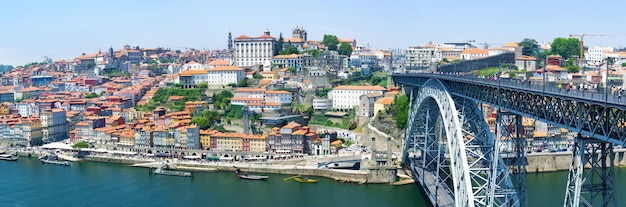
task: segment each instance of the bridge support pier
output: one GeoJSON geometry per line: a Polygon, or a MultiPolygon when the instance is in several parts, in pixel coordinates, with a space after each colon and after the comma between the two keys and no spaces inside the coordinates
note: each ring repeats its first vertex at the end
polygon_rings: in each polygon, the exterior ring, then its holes
{"type": "Polygon", "coordinates": [[[615,156],[613,152],[613,144],[590,138],[584,138],[579,134],[574,143],[572,155],[572,160],[569,172],[564,207],[593,206],[599,206],[603,207],[610,206],[617,206],[614,194],[614,164],[615,156]]]}
{"type": "Polygon", "coordinates": [[[496,136],[500,143],[501,154],[504,159],[505,164],[511,173],[512,180],[519,199],[519,205],[522,207],[528,206],[527,201],[527,193],[526,170],[527,161],[526,156],[525,145],[526,141],[524,135],[524,128],[522,122],[522,116],[512,113],[498,110],[496,120],[496,136]]]}

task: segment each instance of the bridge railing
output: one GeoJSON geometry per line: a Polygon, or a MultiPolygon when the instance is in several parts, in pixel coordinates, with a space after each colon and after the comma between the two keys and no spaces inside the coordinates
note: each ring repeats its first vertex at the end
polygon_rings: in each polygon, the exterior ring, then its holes
{"type": "Polygon", "coordinates": [[[460,73],[421,73],[422,75],[462,82],[480,83],[494,86],[505,87],[513,89],[531,91],[537,93],[543,93],[562,96],[563,97],[575,98],[599,102],[603,102],[620,105],[626,105],[626,100],[622,100],[626,97],[619,97],[617,92],[613,93],[610,89],[605,94],[605,88],[601,87],[594,88],[592,87],[585,89],[567,89],[567,83],[532,81],[517,79],[501,79],[490,77],[484,77],[460,73]],[[562,84],[560,89],[558,84],[562,84]]]}

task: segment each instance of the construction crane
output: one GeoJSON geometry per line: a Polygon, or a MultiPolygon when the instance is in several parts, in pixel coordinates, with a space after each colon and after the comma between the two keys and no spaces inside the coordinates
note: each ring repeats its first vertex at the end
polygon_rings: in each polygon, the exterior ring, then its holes
{"type": "Polygon", "coordinates": [[[626,34],[588,34],[582,33],[584,34],[569,34],[570,38],[575,37],[579,37],[580,39],[580,46],[579,63],[579,67],[581,67],[581,73],[583,70],[583,58],[584,52],[583,48],[584,42],[583,40],[585,36],[601,36],[599,37],[608,36],[626,36],[626,34]]]}

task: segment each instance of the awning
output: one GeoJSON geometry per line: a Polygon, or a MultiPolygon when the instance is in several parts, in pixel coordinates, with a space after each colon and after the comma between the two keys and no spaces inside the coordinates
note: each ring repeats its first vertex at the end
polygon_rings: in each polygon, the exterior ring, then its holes
{"type": "Polygon", "coordinates": [[[182,158],[187,159],[199,159],[202,157],[198,156],[185,156],[182,158]]]}
{"type": "Polygon", "coordinates": [[[46,149],[58,149],[71,150],[73,149],[70,145],[59,142],[55,142],[53,143],[46,144],[42,146],[41,147],[41,148],[46,149]]]}
{"type": "Polygon", "coordinates": [[[129,155],[135,155],[138,153],[134,152],[130,152],[118,151],[109,151],[108,153],[116,154],[129,155]]]}

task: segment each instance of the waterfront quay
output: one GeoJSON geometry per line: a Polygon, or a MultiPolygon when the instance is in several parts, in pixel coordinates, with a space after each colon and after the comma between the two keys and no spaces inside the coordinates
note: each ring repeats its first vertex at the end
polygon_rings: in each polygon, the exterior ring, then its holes
{"type": "Polygon", "coordinates": [[[215,154],[232,156],[234,159],[219,160],[209,160],[191,154],[198,154],[201,152],[194,152],[186,150],[178,150],[178,156],[174,156],[174,153],[167,157],[159,157],[145,153],[89,150],[85,152],[71,149],[62,150],[58,149],[26,148],[9,148],[5,151],[17,151],[20,156],[27,157],[38,157],[43,154],[54,153],[69,157],[74,157],[78,154],[82,155],[82,160],[87,161],[123,164],[137,167],[156,168],[160,165],[165,162],[173,164],[175,170],[212,172],[213,171],[234,171],[238,168],[245,172],[311,176],[326,177],[340,182],[361,183],[359,184],[374,183],[393,183],[396,178],[396,167],[380,167],[362,168],[359,170],[329,169],[325,167],[325,163],[349,161],[352,162],[361,161],[364,156],[368,156],[367,154],[358,152],[343,153],[332,155],[318,155],[314,156],[304,155],[291,155],[287,156],[269,153],[264,155],[267,159],[257,160],[245,160],[243,156],[258,156],[253,153],[216,152],[204,153],[211,155],[215,154]]]}

